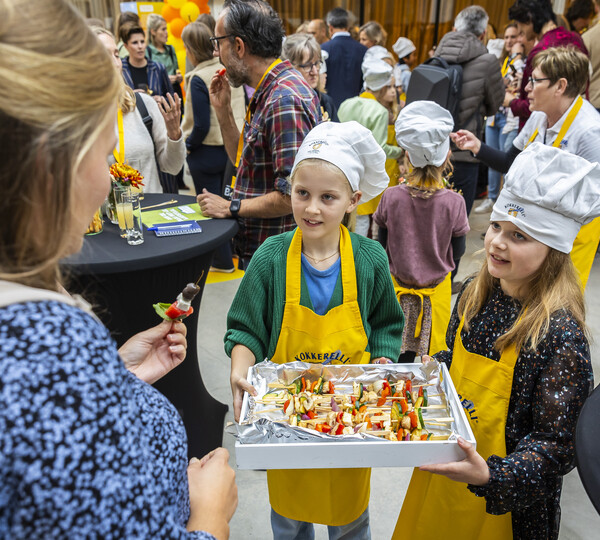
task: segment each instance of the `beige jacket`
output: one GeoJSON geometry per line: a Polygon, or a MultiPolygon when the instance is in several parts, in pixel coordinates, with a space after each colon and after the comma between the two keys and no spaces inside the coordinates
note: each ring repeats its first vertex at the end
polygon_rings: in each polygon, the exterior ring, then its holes
{"type": "Polygon", "coordinates": [[[593,71],[590,81],[589,94],[591,103],[595,108],[600,108],[600,24],[596,24],[581,36],[588,51],[591,64],[593,71]]]}
{"type": "MultiPolygon", "coordinates": [[[[189,136],[194,126],[192,100],[192,95],[189,90],[192,77],[199,77],[209,89],[213,75],[221,68],[218,58],[213,58],[199,64],[185,75],[185,83],[186,100],[184,108],[184,116],[181,128],[182,128],[184,140],[189,136]]],[[[231,105],[237,126],[241,133],[243,128],[246,108],[245,104],[243,87],[231,88],[231,105]]],[[[211,105],[210,118],[210,128],[202,144],[213,146],[223,146],[223,141],[219,124],[214,108],[211,105]]]]}

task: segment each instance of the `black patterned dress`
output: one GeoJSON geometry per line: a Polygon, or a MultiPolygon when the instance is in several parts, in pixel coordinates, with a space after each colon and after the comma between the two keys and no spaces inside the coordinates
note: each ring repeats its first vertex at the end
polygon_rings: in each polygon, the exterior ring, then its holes
{"type": "MultiPolygon", "coordinates": [[[[491,477],[488,484],[482,487],[468,486],[478,496],[485,497],[487,512],[495,515],[512,512],[513,533],[515,540],[557,539],[559,529],[562,476],[574,468],[574,439],[576,422],[584,402],[593,387],[593,376],[588,343],[582,330],[568,312],[557,312],[552,315],[549,331],[536,350],[521,351],[515,368],[505,432],[507,453],[505,458],[493,455],[487,460],[491,477]]],[[[508,331],[519,315],[520,304],[497,287],[480,313],[471,321],[469,331],[462,330],[461,337],[467,351],[499,361],[500,354],[492,347],[497,339],[508,331]]],[[[450,350],[435,354],[436,358],[450,366],[455,335],[460,321],[455,306],[445,339],[450,350]]]]}

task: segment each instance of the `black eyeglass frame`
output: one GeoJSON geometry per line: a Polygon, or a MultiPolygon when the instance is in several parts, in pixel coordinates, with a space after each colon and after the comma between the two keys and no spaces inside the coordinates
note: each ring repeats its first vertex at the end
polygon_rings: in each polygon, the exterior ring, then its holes
{"type": "Polygon", "coordinates": [[[319,72],[322,65],[324,61],[320,60],[316,62],[312,62],[304,64],[298,64],[298,66],[297,67],[301,69],[306,70],[309,72],[314,68],[312,67],[316,67],[319,72]]]}
{"type": "Polygon", "coordinates": [[[216,51],[220,50],[220,40],[232,37],[236,37],[235,36],[234,34],[226,34],[228,35],[221,36],[215,37],[217,36],[210,37],[209,39],[213,46],[213,50],[217,50],[216,51]]]}
{"type": "Polygon", "coordinates": [[[535,84],[542,81],[550,81],[551,79],[547,77],[541,78],[535,78],[531,76],[529,76],[528,79],[529,84],[531,84],[532,88],[535,87],[535,84]]]}

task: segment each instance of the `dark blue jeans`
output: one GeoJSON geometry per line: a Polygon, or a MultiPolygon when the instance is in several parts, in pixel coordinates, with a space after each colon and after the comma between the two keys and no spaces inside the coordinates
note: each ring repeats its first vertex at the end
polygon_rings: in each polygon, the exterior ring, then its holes
{"type": "Polygon", "coordinates": [[[466,204],[467,215],[471,214],[470,213],[475,199],[477,184],[479,167],[479,163],[453,161],[454,168],[454,172],[450,182],[454,184],[454,189],[461,192],[466,204]]]}

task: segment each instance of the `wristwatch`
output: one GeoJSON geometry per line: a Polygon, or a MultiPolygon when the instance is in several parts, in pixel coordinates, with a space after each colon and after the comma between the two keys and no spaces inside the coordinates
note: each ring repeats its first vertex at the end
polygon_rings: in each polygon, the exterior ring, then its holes
{"type": "Polygon", "coordinates": [[[239,199],[232,199],[230,205],[229,209],[231,214],[233,218],[237,219],[238,215],[241,205],[241,200],[239,199]]]}

